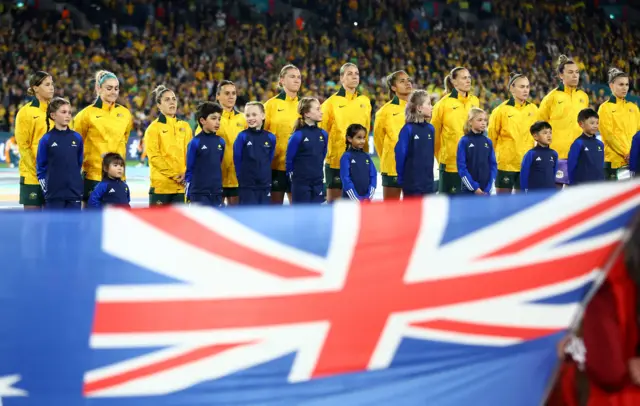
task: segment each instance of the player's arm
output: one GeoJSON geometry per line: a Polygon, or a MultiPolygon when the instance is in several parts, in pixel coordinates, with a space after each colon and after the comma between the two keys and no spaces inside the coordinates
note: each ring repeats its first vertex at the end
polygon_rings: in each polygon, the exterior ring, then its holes
{"type": "Polygon", "coordinates": [[[146,130],[144,136],[147,154],[150,162],[153,168],[169,179],[173,179],[179,176],[180,174],[175,172],[168,164],[167,162],[160,152],[160,147],[159,132],[155,125],[151,124],[146,130]]]}
{"type": "Polygon", "coordinates": [[[373,133],[374,141],[374,147],[376,152],[381,159],[382,157],[383,149],[385,133],[385,114],[384,107],[377,111],[374,121],[374,129],[373,133]]]}
{"type": "Polygon", "coordinates": [[[245,142],[245,132],[241,132],[236,139],[233,146],[233,159],[237,178],[240,179],[240,171],[242,159],[242,153],[245,142]]]}
{"type": "Polygon", "coordinates": [[[323,130],[323,134],[325,141],[323,151],[323,160],[325,159],[328,152],[329,136],[327,132],[323,130]]]}
{"type": "Polygon", "coordinates": [[[543,98],[539,107],[538,112],[538,120],[543,121],[549,121],[551,116],[551,110],[553,103],[553,99],[552,92],[543,98]]]}
{"type": "Polygon", "coordinates": [[[528,183],[530,171],[530,168],[532,164],[532,158],[533,154],[532,151],[528,151],[525,155],[521,164],[520,179],[520,185],[521,189],[526,193],[528,190],[528,183]]]}
{"type": "Polygon", "coordinates": [[[569,182],[570,186],[573,182],[576,166],[577,168],[578,161],[582,148],[582,142],[580,139],[576,139],[572,144],[568,153],[567,166],[569,182]]]}
{"type": "Polygon", "coordinates": [[[356,201],[360,201],[361,199],[356,190],[352,180],[350,176],[350,153],[346,152],[341,158],[340,163],[340,176],[342,183],[344,191],[351,200],[356,201]]]}
{"type": "Polygon", "coordinates": [[[614,122],[613,115],[610,108],[608,108],[607,103],[603,103],[598,110],[599,120],[599,128],[601,136],[607,147],[613,151],[619,156],[623,158],[627,156],[630,146],[627,141],[627,136],[620,137],[615,135],[614,130],[614,122]]]}
{"type": "Polygon", "coordinates": [[[490,115],[487,133],[488,137],[493,144],[497,146],[497,142],[499,134],[501,130],[501,114],[502,110],[499,105],[490,115]]]}
{"type": "Polygon", "coordinates": [[[107,190],[108,187],[106,182],[100,182],[91,193],[88,202],[88,207],[98,208],[102,208],[102,199],[107,190]]]}
{"type": "Polygon", "coordinates": [[[84,158],[84,143],[82,138],[80,134],[76,134],[76,138],[78,143],[77,154],[78,164],[81,169],[83,164],[84,158]]]}
{"type": "Polygon", "coordinates": [[[49,135],[45,134],[40,140],[36,160],[36,169],[37,177],[43,191],[46,193],[47,186],[46,183],[46,178],[48,167],[48,145],[49,135]]]}
{"type": "Polygon", "coordinates": [[[18,144],[21,157],[26,163],[33,165],[36,161],[32,148],[33,139],[33,135],[30,130],[33,126],[33,119],[28,113],[26,108],[21,108],[16,116],[15,128],[14,133],[17,144],[18,144]]]}
{"type": "Polygon", "coordinates": [[[490,162],[491,176],[488,184],[485,189],[482,190],[488,194],[489,194],[493,188],[493,184],[497,176],[497,172],[498,170],[497,166],[497,162],[494,148],[492,143],[489,139],[490,153],[490,157],[489,155],[490,162]]]}
{"type": "Polygon", "coordinates": [[[196,157],[200,141],[200,138],[196,137],[190,141],[187,147],[186,162],[185,181],[187,184],[191,183],[194,169],[195,167],[196,157]]]}
{"type": "Polygon", "coordinates": [[[403,185],[404,173],[410,135],[409,136],[410,131],[407,124],[402,128],[398,136],[398,140],[394,149],[396,161],[397,183],[401,186],[403,185]]]}
{"type": "Polygon", "coordinates": [[[370,178],[369,187],[369,194],[368,199],[371,200],[373,199],[377,185],[377,172],[375,166],[372,159],[370,157],[369,160],[369,180],[370,178]]]}
{"type": "Polygon", "coordinates": [[[295,131],[289,139],[287,147],[285,160],[286,166],[286,174],[290,179],[294,170],[294,160],[298,150],[300,144],[302,140],[302,131],[295,131]]]}
{"type": "Polygon", "coordinates": [[[269,133],[269,138],[271,142],[270,161],[271,162],[272,162],[275,155],[276,148],[276,144],[277,140],[275,135],[271,133],[269,133]]]}
{"type": "Polygon", "coordinates": [[[434,128],[434,156],[440,164],[440,158],[439,156],[442,143],[442,137],[444,117],[444,113],[443,100],[436,103],[432,112],[432,116],[431,123],[434,128]]]}
{"type": "Polygon", "coordinates": [[[467,143],[463,137],[458,144],[457,157],[457,164],[458,172],[462,182],[469,191],[475,191],[480,187],[479,183],[474,180],[471,176],[468,170],[466,163],[466,149],[467,143]]]}

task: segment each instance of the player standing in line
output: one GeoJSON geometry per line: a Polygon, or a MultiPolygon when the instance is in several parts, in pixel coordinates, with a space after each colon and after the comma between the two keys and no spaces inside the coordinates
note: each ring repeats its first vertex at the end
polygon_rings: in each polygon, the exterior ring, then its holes
{"type": "Polygon", "coordinates": [[[520,184],[521,188],[525,193],[529,190],[546,189],[555,189],[555,174],[557,170],[558,156],[557,152],[549,147],[552,141],[552,129],[550,123],[540,121],[533,124],[530,129],[530,132],[536,142],[536,146],[527,152],[524,157],[521,165],[520,176],[520,184]]]}
{"type": "MultiPolygon", "coordinates": [[[[237,94],[237,90],[235,84],[231,81],[227,80],[223,80],[217,85],[216,96],[216,100],[223,108],[219,131],[215,133],[224,140],[226,146],[222,166],[223,197],[226,201],[227,205],[237,205],[239,200],[238,195],[238,182],[233,161],[233,145],[238,134],[247,128],[245,115],[236,108],[237,94]]],[[[199,123],[194,134],[199,134],[202,130],[199,123]]]]}
{"type": "Polygon", "coordinates": [[[404,199],[411,196],[421,196],[434,193],[434,154],[435,132],[433,126],[426,121],[431,117],[432,108],[429,94],[424,90],[416,90],[411,95],[407,104],[405,115],[406,123],[400,131],[395,149],[395,155],[398,178],[398,184],[402,186],[404,199]]]}
{"type": "Polygon", "coordinates": [[[82,136],[68,127],[72,117],[70,102],[61,98],[53,98],[48,106],[46,114],[54,123],[54,127],[50,130],[47,124],[47,133],[39,140],[37,159],[37,177],[44,193],[47,209],[82,209],[81,203],[83,188],[81,172],[84,154],[82,136]]]}
{"type": "Polygon", "coordinates": [[[501,104],[491,112],[488,129],[488,136],[495,146],[495,151],[498,164],[498,172],[496,180],[496,193],[501,194],[509,194],[520,189],[521,165],[525,154],[533,145],[531,140],[530,129],[537,119],[538,109],[536,105],[527,101],[530,90],[530,83],[527,77],[519,73],[511,73],[508,85],[511,94],[511,98],[501,104]]]}
{"type": "Polygon", "coordinates": [[[103,160],[103,179],[96,187],[91,194],[88,203],[88,207],[101,208],[105,205],[111,205],[130,208],[130,193],[128,185],[122,179],[125,174],[125,161],[123,157],[116,153],[107,153],[103,160]]]}
{"type": "Polygon", "coordinates": [[[628,74],[616,68],[611,68],[608,73],[609,84],[612,94],[608,101],[600,105],[598,112],[600,133],[605,147],[605,178],[609,180],[617,180],[617,170],[629,164],[631,144],[634,136],[640,129],[640,111],[635,103],[625,100],[629,89],[630,83],[628,74]]]}
{"type": "Polygon", "coordinates": [[[199,125],[202,129],[190,142],[187,149],[185,181],[187,185],[186,194],[187,200],[191,203],[215,207],[223,206],[222,166],[226,144],[223,138],[217,135],[220,125],[223,109],[218,103],[206,102],[198,106],[196,115],[199,125]]]}
{"type": "Polygon", "coordinates": [[[561,55],[558,60],[557,73],[562,83],[544,97],[540,105],[538,120],[549,122],[553,129],[553,141],[552,148],[557,151],[559,157],[558,170],[556,174],[556,183],[559,188],[568,183],[567,160],[570,146],[577,137],[583,132],[577,123],[578,113],[589,106],[588,96],[584,91],[577,89],[580,77],[579,66],[565,55],[561,55]]]}
{"type": "Polygon", "coordinates": [[[323,163],[327,154],[327,145],[329,141],[329,137],[326,131],[318,127],[318,123],[322,121],[323,115],[319,101],[311,96],[300,99],[298,111],[300,116],[295,125],[294,132],[289,140],[286,155],[286,171],[291,182],[292,196],[292,203],[323,203],[325,199],[323,183],[323,163]]]}
{"type": "Polygon", "coordinates": [[[151,123],[145,132],[144,138],[149,161],[151,185],[149,193],[149,206],[185,203],[185,179],[187,146],[192,138],[192,130],[187,122],[176,117],[177,107],[177,99],[175,93],[163,85],[159,85],[152,94],[160,112],[159,117],[151,123]]]}
{"type": "Polygon", "coordinates": [[[434,105],[431,123],[435,129],[435,155],[440,165],[439,192],[451,195],[456,194],[460,191],[461,180],[459,175],[459,171],[456,165],[459,140],[465,135],[465,125],[468,120],[470,110],[474,108],[479,109],[479,100],[476,96],[471,94],[471,82],[472,78],[469,70],[463,67],[455,67],[445,79],[445,95],[434,105]]]}
{"type": "Polygon", "coordinates": [[[291,191],[286,172],[286,164],[285,164],[287,144],[298,116],[298,94],[301,84],[301,73],[295,65],[286,65],[281,70],[279,76],[279,86],[282,90],[278,95],[270,99],[264,104],[265,112],[264,130],[274,134],[277,140],[274,158],[272,165],[273,172],[272,174],[271,201],[276,204],[283,204],[285,191],[288,195],[289,202],[291,202],[291,191]]]}
{"type": "Polygon", "coordinates": [[[239,183],[239,205],[267,205],[273,202],[270,197],[272,191],[272,173],[271,164],[274,158],[277,141],[275,135],[262,128],[265,117],[265,108],[262,103],[253,101],[246,104],[245,113],[248,129],[241,132],[234,143],[234,162],[239,183]]]}
{"type": "Polygon", "coordinates": [[[82,200],[86,204],[92,191],[102,179],[102,161],[107,152],[115,152],[126,158],[126,148],[129,136],[133,128],[133,119],[129,110],[125,107],[116,103],[119,96],[119,82],[115,74],[108,71],[102,70],[96,73],[95,82],[95,89],[98,97],[95,102],[78,113],[71,124],[71,128],[82,136],[85,146],[85,157],[83,167],[84,183],[82,200]]]}
{"type": "Polygon", "coordinates": [[[497,164],[493,145],[490,139],[484,135],[487,127],[487,115],[482,109],[476,108],[472,108],[469,113],[468,125],[469,129],[468,133],[460,139],[457,152],[457,166],[461,180],[461,187],[464,193],[472,193],[478,195],[490,195],[497,172],[497,164]]]}
{"type": "MultiPolygon", "coordinates": [[[[345,63],[340,69],[340,76],[341,88],[322,104],[323,120],[320,127],[329,133],[329,143],[325,166],[325,177],[327,185],[327,202],[331,202],[340,198],[342,193],[339,166],[341,157],[344,151],[344,135],[348,126],[355,123],[363,125],[369,134],[371,126],[371,100],[357,91],[360,81],[359,71],[356,65],[352,63],[345,63]]],[[[364,148],[365,152],[369,152],[369,141],[367,136],[364,148]]]]}
{"type": "Polygon", "coordinates": [[[369,154],[363,150],[367,135],[365,127],[359,124],[352,124],[347,128],[346,135],[346,150],[341,158],[340,166],[341,180],[343,187],[343,198],[347,198],[355,201],[372,201],[377,184],[377,172],[374,164],[369,154]]]}
{"type": "Polygon", "coordinates": [[[405,71],[397,71],[390,74],[386,80],[391,100],[382,106],[376,113],[374,121],[374,142],[376,151],[380,159],[380,169],[382,177],[383,195],[383,200],[399,200],[401,197],[402,189],[397,180],[395,149],[400,131],[405,124],[405,110],[408,98],[413,89],[412,84],[412,80],[405,71]]]}
{"type": "Polygon", "coordinates": [[[567,161],[569,184],[572,186],[585,183],[600,181],[604,180],[604,145],[602,141],[598,140],[595,136],[598,131],[599,121],[598,114],[592,109],[588,108],[581,111],[578,115],[578,122],[584,133],[574,141],[570,148],[567,161]]]}
{"type": "Polygon", "coordinates": [[[19,164],[20,183],[19,202],[26,210],[33,209],[40,210],[44,203],[44,196],[38,181],[36,170],[36,163],[37,149],[41,138],[47,131],[47,125],[52,126],[46,113],[50,101],[54,94],[53,78],[49,73],[42,71],[37,71],[29,77],[29,85],[27,93],[34,97],[32,101],[21,107],[16,115],[15,128],[15,138],[19,148],[20,159],[19,164]]]}

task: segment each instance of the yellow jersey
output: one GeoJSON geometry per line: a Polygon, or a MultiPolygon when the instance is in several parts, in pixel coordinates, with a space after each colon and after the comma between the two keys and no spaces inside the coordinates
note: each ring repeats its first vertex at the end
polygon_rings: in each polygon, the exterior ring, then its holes
{"type": "Polygon", "coordinates": [[[397,143],[399,132],[405,124],[405,109],[407,102],[395,96],[392,100],[383,105],[376,113],[374,121],[374,146],[380,158],[380,171],[383,175],[390,176],[397,176],[395,157],[395,147],[397,143]]]}
{"type": "Polygon", "coordinates": [[[457,173],[457,162],[456,164],[458,144],[460,140],[464,135],[464,127],[468,120],[469,111],[473,108],[478,108],[480,103],[478,98],[474,95],[462,96],[455,88],[449,94],[445,94],[435,105],[433,109],[431,123],[434,127],[435,131],[435,143],[434,148],[435,156],[439,163],[445,165],[445,172],[457,173]]]}
{"type": "MultiPolygon", "coordinates": [[[[24,184],[35,185],[39,184],[36,174],[36,160],[39,141],[47,131],[47,121],[46,112],[49,104],[35,99],[21,107],[16,115],[15,128],[15,137],[19,150],[20,155],[19,168],[19,174],[23,179],[24,184]]],[[[54,126],[53,121],[49,119],[49,127],[51,130],[54,126]]]]}
{"type": "Polygon", "coordinates": [[[184,186],[174,180],[174,178],[186,172],[186,157],[187,147],[192,138],[192,129],[186,121],[160,114],[159,118],[152,122],[146,130],[144,139],[149,160],[151,187],[156,194],[176,194],[185,192],[184,186]]]}
{"type": "Polygon", "coordinates": [[[340,160],[346,149],[346,129],[352,124],[360,124],[364,126],[366,130],[366,135],[364,151],[369,152],[369,136],[371,121],[371,102],[368,97],[357,92],[348,94],[342,86],[339,91],[328,98],[322,105],[323,119],[319,126],[329,134],[329,141],[326,162],[330,168],[336,169],[340,169],[340,160]]]}
{"type": "Polygon", "coordinates": [[[98,98],[95,103],[87,107],[78,113],[71,124],[71,128],[82,136],[84,143],[84,158],[83,169],[86,179],[97,181],[102,181],[102,159],[105,154],[110,152],[119,153],[126,161],[126,146],[133,127],[133,119],[129,110],[124,106],[117,104],[110,106],[98,98]]]}
{"type": "MultiPolygon", "coordinates": [[[[224,188],[237,188],[239,184],[236,176],[235,167],[233,159],[233,145],[239,133],[247,128],[246,120],[244,114],[234,108],[232,111],[223,111],[221,119],[220,128],[216,134],[223,138],[226,144],[222,165],[222,180],[224,188]]],[[[198,135],[202,130],[200,125],[198,125],[194,135],[198,135]]]]}
{"type": "Polygon", "coordinates": [[[553,140],[550,147],[558,153],[558,159],[565,160],[568,158],[568,153],[571,146],[575,139],[581,135],[582,131],[577,121],[578,114],[581,110],[589,107],[589,100],[588,96],[584,91],[577,89],[566,88],[562,83],[559,87],[553,90],[542,99],[539,109],[539,120],[549,122],[552,127],[553,140]]]}
{"type": "Polygon", "coordinates": [[[488,130],[488,136],[494,146],[499,170],[511,172],[520,172],[522,161],[526,153],[535,146],[535,141],[530,133],[530,127],[537,121],[538,109],[534,103],[526,102],[522,105],[511,98],[509,100],[502,103],[492,111],[489,121],[488,130]]]}
{"type": "Polygon", "coordinates": [[[265,102],[265,120],[263,129],[276,135],[276,146],[274,158],[272,162],[272,169],[282,171],[286,171],[286,151],[289,139],[293,131],[295,123],[299,116],[297,111],[299,99],[297,96],[292,98],[287,96],[285,92],[283,92],[265,102]]]}
{"type": "Polygon", "coordinates": [[[628,164],[626,158],[630,152],[633,137],[640,129],[640,111],[637,105],[624,99],[619,99],[612,95],[609,100],[601,105],[598,110],[599,120],[599,128],[605,148],[605,162],[611,163],[611,168],[616,169],[628,164]]]}

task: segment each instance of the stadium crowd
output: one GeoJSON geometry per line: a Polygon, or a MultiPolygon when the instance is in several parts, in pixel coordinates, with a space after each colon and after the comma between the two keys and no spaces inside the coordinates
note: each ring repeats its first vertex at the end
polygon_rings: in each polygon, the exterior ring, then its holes
{"type": "MultiPolygon", "coordinates": [[[[371,98],[374,112],[387,101],[384,78],[390,72],[403,68],[413,77],[417,87],[427,89],[435,100],[442,94],[444,76],[454,66],[470,66],[473,78],[474,94],[478,95],[481,105],[490,111],[507,98],[508,72],[521,71],[531,79],[531,100],[538,105],[545,93],[557,84],[552,63],[562,53],[572,56],[581,67],[581,85],[606,84],[607,68],[615,66],[630,74],[633,89],[638,87],[640,78],[640,31],[613,22],[600,13],[589,14],[583,7],[520,3],[501,0],[493,2],[492,16],[502,18],[502,24],[485,24],[486,28],[475,28],[445,14],[436,18],[429,16],[420,3],[407,0],[324,1],[314,7],[322,7],[323,18],[297,26],[290,19],[283,21],[266,13],[260,22],[233,17],[220,8],[201,10],[189,1],[188,7],[180,7],[174,2],[106,0],[98,15],[111,17],[107,23],[82,31],[68,13],[44,12],[0,6],[0,50],[6,55],[0,66],[0,130],[11,131],[18,107],[25,102],[28,73],[46,66],[56,79],[57,95],[69,98],[78,110],[93,102],[92,74],[98,69],[105,68],[118,73],[122,84],[120,102],[134,111],[136,128],[142,131],[156,114],[150,92],[159,82],[175,89],[180,99],[179,114],[190,119],[195,127],[194,110],[199,101],[211,99],[217,82],[226,78],[237,83],[240,108],[249,100],[267,100],[275,94],[278,70],[290,62],[301,68],[303,83],[300,95],[318,95],[321,101],[339,88],[338,71],[344,61],[356,63],[362,72],[360,91],[371,98]]],[[[603,88],[588,90],[592,107],[596,109],[607,97],[603,88]]],[[[235,16],[250,16],[245,9],[235,16]]]]}

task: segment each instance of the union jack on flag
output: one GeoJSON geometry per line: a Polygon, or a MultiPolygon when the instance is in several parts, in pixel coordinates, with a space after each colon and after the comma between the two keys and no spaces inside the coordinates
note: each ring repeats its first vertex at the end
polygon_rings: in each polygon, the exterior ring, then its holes
{"type": "MultiPolygon", "coordinates": [[[[81,271],[99,273],[83,293],[94,301],[86,321],[87,344],[82,357],[74,356],[75,371],[81,375],[81,394],[69,394],[53,405],[171,405],[323,404],[332,405],[386,404],[491,405],[500,404],[539,405],[557,361],[555,345],[582,310],[585,298],[599,282],[621,247],[627,226],[640,204],[640,184],[628,182],[571,189],[560,193],[519,195],[494,198],[433,198],[389,204],[336,204],[331,207],[309,207],[221,210],[179,207],[150,210],[107,209],[102,213],[100,232],[102,263],[81,271]]],[[[17,405],[30,405],[29,366],[19,361],[0,367],[0,374],[25,377],[13,386],[26,392],[17,405]]]]}

